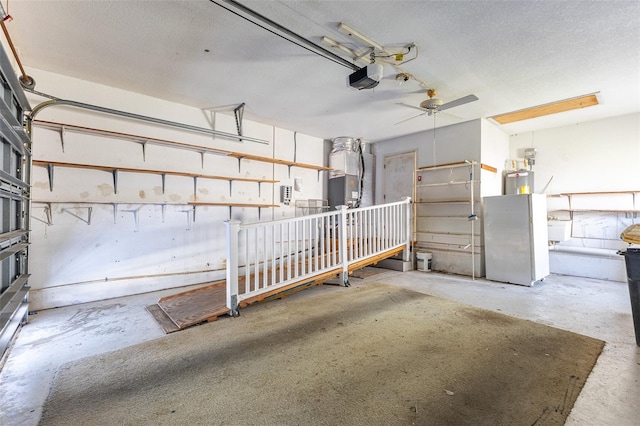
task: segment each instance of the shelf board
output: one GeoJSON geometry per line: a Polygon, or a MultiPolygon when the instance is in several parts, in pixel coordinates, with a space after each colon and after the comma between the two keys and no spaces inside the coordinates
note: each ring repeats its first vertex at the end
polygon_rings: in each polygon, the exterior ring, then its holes
{"type": "MultiPolygon", "coordinates": [[[[450,215],[446,216],[437,216],[422,215],[416,217],[418,218],[433,219],[462,220],[473,222],[470,220],[468,220],[468,215],[466,216],[454,216],[450,215]]],[[[481,217],[476,215],[477,218],[476,222],[480,221],[481,217]]]]}
{"type": "MultiPolygon", "coordinates": [[[[429,235],[448,236],[459,237],[469,237],[471,233],[465,232],[466,233],[456,232],[444,232],[424,231],[416,231],[416,233],[424,234],[429,235]]],[[[480,233],[479,232],[474,234],[474,236],[479,237],[480,237],[480,233]]]]}
{"type": "Polygon", "coordinates": [[[611,209],[579,209],[564,208],[549,210],[553,212],[557,211],[576,212],[583,212],[604,213],[640,213],[640,210],[628,209],[619,209],[615,210],[611,209]]]}
{"type": "MultiPolygon", "coordinates": [[[[414,204],[420,204],[424,205],[433,204],[470,204],[472,200],[466,199],[468,200],[456,200],[434,201],[415,201],[414,204]]],[[[473,202],[474,204],[482,202],[479,200],[474,200],[473,202]]]]}
{"type": "MultiPolygon", "coordinates": [[[[422,201],[414,203],[416,204],[439,204],[446,203],[465,204],[470,204],[470,199],[465,199],[467,200],[461,199],[452,199],[450,200],[442,200],[422,201]]],[[[478,201],[474,201],[474,205],[476,202],[480,202],[478,201]]]]}
{"type": "Polygon", "coordinates": [[[497,168],[488,165],[483,163],[478,163],[456,162],[451,163],[447,163],[430,166],[421,167],[416,169],[417,172],[422,171],[434,170],[441,169],[461,167],[468,167],[474,165],[480,165],[481,169],[489,171],[497,174],[497,168]]]}
{"type": "Polygon", "coordinates": [[[459,181],[441,182],[437,183],[421,184],[416,185],[416,188],[425,187],[429,187],[446,186],[451,185],[470,184],[471,182],[476,183],[480,183],[480,181],[476,180],[472,180],[474,181],[459,181]]]}
{"type": "Polygon", "coordinates": [[[110,205],[110,206],[123,204],[132,205],[158,205],[165,206],[169,205],[178,206],[212,206],[235,207],[243,207],[276,208],[281,206],[275,204],[247,203],[228,203],[210,202],[190,201],[182,203],[172,202],[154,202],[132,201],[102,201],[80,200],[69,200],[63,201],[49,200],[32,200],[32,203],[43,204],[72,204],[105,205],[110,205]]]}
{"type": "Polygon", "coordinates": [[[262,162],[285,165],[291,167],[292,166],[320,171],[329,171],[334,169],[329,167],[284,160],[231,151],[196,145],[188,144],[181,142],[138,135],[101,129],[50,121],[36,120],[32,124],[45,128],[56,130],[74,130],[81,133],[93,134],[128,140],[141,144],[147,143],[203,153],[209,153],[215,155],[228,156],[236,158],[239,160],[246,159],[262,162]]]}
{"type": "Polygon", "coordinates": [[[269,208],[276,208],[281,206],[273,204],[247,203],[228,203],[208,202],[204,202],[194,201],[192,202],[188,202],[188,205],[199,206],[210,206],[233,207],[248,207],[269,208]]]}
{"type": "Polygon", "coordinates": [[[569,193],[547,194],[547,197],[564,197],[578,196],[601,195],[622,195],[627,194],[629,195],[640,194],[640,190],[632,190],[628,191],[611,191],[581,192],[569,193]]]}
{"type": "Polygon", "coordinates": [[[200,178],[219,180],[248,182],[267,183],[276,183],[280,181],[276,180],[260,179],[251,178],[233,177],[225,176],[183,172],[157,170],[151,169],[145,169],[121,167],[114,166],[85,164],[61,162],[42,160],[33,160],[33,165],[46,167],[51,166],[57,167],[90,169],[110,172],[117,171],[121,172],[138,173],[165,175],[200,178]]]}

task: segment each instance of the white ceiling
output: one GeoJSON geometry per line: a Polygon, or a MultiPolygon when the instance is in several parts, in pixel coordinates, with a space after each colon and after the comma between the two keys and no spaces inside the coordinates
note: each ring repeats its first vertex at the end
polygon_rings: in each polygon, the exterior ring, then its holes
{"type": "MultiPolygon", "coordinates": [[[[14,20],[6,24],[21,57],[37,83],[39,69],[67,75],[202,108],[231,112],[236,105],[246,103],[243,117],[328,139],[338,136],[356,136],[372,142],[433,128],[433,119],[425,115],[394,126],[398,122],[421,112],[397,104],[418,105],[427,95],[413,92],[422,88],[416,79],[398,86],[393,78],[397,72],[391,65],[384,65],[385,78],[376,89],[358,91],[348,87],[346,81],[352,70],[291,43],[231,13],[212,1],[62,1],[10,0],[9,11],[14,20]]],[[[438,91],[438,97],[446,102],[474,93],[480,100],[437,114],[437,127],[489,116],[600,91],[601,105],[501,126],[508,134],[517,133],[630,113],[640,112],[640,2],[636,1],[294,1],[245,1],[241,3],[319,45],[321,36],[328,36],[358,50],[360,46],[336,29],[343,21],[393,51],[413,42],[418,46],[419,57],[401,67],[438,91]]],[[[36,89],[65,99],[65,92],[36,85],[36,89]]]]}

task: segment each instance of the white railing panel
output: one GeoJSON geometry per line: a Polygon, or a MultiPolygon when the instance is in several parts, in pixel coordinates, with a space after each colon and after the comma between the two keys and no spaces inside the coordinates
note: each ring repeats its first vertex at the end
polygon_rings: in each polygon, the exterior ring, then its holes
{"type": "Polygon", "coordinates": [[[231,221],[227,221],[227,302],[231,313],[235,313],[239,302],[269,292],[296,282],[302,281],[327,272],[341,272],[343,283],[347,285],[349,265],[397,248],[406,247],[407,259],[411,233],[411,200],[407,199],[400,202],[349,210],[343,205],[336,211],[275,221],[247,224],[231,221]],[[238,284],[238,276],[241,270],[244,286],[238,284]]]}

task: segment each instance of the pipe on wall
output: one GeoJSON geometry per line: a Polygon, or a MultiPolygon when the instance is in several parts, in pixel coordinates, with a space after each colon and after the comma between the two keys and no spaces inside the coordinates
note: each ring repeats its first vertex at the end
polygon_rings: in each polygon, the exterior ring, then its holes
{"type": "Polygon", "coordinates": [[[617,254],[618,251],[614,249],[606,249],[585,247],[571,246],[563,246],[556,244],[554,244],[549,247],[549,251],[553,251],[572,254],[586,255],[607,258],[615,258],[621,260],[625,259],[617,254]]]}

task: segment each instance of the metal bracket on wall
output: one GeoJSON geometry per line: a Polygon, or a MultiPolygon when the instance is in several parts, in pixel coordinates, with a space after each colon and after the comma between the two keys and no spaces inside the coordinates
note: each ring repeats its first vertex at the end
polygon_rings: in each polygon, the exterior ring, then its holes
{"type": "Polygon", "coordinates": [[[291,178],[291,169],[293,166],[293,164],[289,164],[291,165],[288,165],[288,178],[291,178]]]}
{"type": "Polygon", "coordinates": [[[240,156],[236,157],[238,158],[238,171],[240,174],[241,170],[241,160],[245,157],[240,156]]]}
{"type": "Polygon", "coordinates": [[[47,169],[49,181],[50,192],[53,192],[53,184],[54,168],[53,164],[48,164],[47,167],[47,169]]]}
{"type": "Polygon", "coordinates": [[[233,181],[231,178],[229,181],[229,195],[231,198],[232,194],[232,187],[233,181]]]}
{"type": "Polygon", "coordinates": [[[161,174],[162,190],[162,194],[165,194],[165,186],[166,178],[166,174],[161,174]]]}
{"type": "Polygon", "coordinates": [[[114,223],[115,225],[117,222],[117,204],[115,203],[112,204],[113,209],[114,223]]]}
{"type": "Polygon", "coordinates": [[[192,221],[195,222],[195,207],[194,205],[192,209],[183,210],[179,210],[182,212],[186,214],[187,220],[187,226],[186,230],[191,230],[192,222],[192,221]]]}
{"type": "MultiPolygon", "coordinates": [[[[46,203],[43,207],[43,211],[45,216],[45,220],[39,218],[31,214],[31,218],[43,223],[48,226],[53,226],[52,217],[51,203],[46,203]]],[[[33,206],[32,205],[32,209],[38,208],[33,206]]]]}
{"type": "Polygon", "coordinates": [[[64,154],[65,150],[65,135],[66,131],[65,130],[65,126],[61,126],[60,129],[60,138],[62,151],[64,154]]]}
{"type": "MultiPolygon", "coordinates": [[[[234,113],[236,124],[238,136],[242,136],[242,122],[245,103],[242,103],[235,108],[234,109],[234,113]]],[[[239,140],[240,142],[244,139],[240,138],[239,140]]]]}
{"type": "Polygon", "coordinates": [[[146,145],[148,141],[145,141],[141,143],[143,159],[143,162],[146,162],[146,145]]]}
{"type": "Polygon", "coordinates": [[[293,149],[294,149],[293,161],[296,162],[297,160],[297,133],[298,132],[294,131],[293,139],[294,139],[293,149]]]}
{"type": "Polygon", "coordinates": [[[115,194],[119,193],[118,192],[117,188],[118,180],[118,171],[119,170],[116,169],[112,170],[113,179],[114,193],[115,194]]]}
{"type": "Polygon", "coordinates": [[[197,176],[195,176],[193,177],[194,183],[194,201],[197,200],[197,176]]]}
{"type": "Polygon", "coordinates": [[[125,212],[132,213],[134,219],[135,227],[134,232],[138,232],[139,230],[139,214],[140,206],[138,209],[122,210],[120,211],[125,212]]]}
{"type": "Polygon", "coordinates": [[[85,218],[70,211],[70,209],[64,208],[63,207],[62,212],[67,213],[76,218],[84,222],[88,225],[91,225],[92,209],[94,208],[90,207],[77,207],[74,209],[86,209],[87,213],[87,216],[85,220],[85,218]]]}

